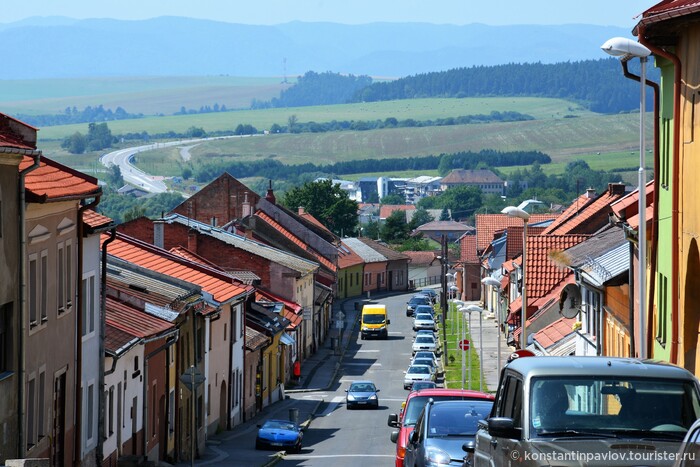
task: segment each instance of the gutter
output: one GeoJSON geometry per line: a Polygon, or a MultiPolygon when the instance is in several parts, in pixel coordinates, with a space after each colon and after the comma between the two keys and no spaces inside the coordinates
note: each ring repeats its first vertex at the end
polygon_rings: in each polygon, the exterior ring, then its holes
{"type": "Polygon", "coordinates": [[[24,383],[26,376],[25,363],[26,349],[24,340],[26,329],[24,317],[27,313],[27,284],[25,276],[25,264],[27,253],[26,230],[26,200],[25,177],[28,173],[40,167],[41,151],[35,150],[27,150],[8,148],[0,148],[0,152],[21,154],[33,157],[34,161],[32,165],[19,173],[19,230],[20,254],[18,272],[20,287],[20,323],[18,337],[18,346],[19,350],[17,387],[18,401],[18,418],[17,422],[18,438],[17,455],[22,459],[26,452],[26,446],[24,435],[25,404],[24,399],[24,383]]]}
{"type": "Polygon", "coordinates": [[[109,244],[115,240],[117,231],[116,227],[110,228],[110,237],[102,243],[101,257],[100,296],[99,350],[99,367],[98,386],[99,390],[98,397],[99,404],[98,417],[98,435],[96,453],[98,463],[101,464],[104,458],[103,445],[105,437],[104,433],[105,403],[103,391],[104,388],[105,376],[115,372],[117,358],[113,358],[112,363],[112,367],[109,372],[105,372],[105,348],[104,341],[106,330],[105,307],[106,309],[106,288],[107,266],[107,248],[109,244]]]}
{"type": "MultiPolygon", "coordinates": [[[[680,60],[676,55],[649,43],[645,36],[645,25],[640,23],[637,30],[640,43],[648,48],[654,54],[667,59],[673,63],[674,67],[673,127],[672,178],[672,208],[671,219],[672,225],[671,252],[672,265],[671,278],[671,327],[672,333],[670,363],[678,364],[678,354],[680,318],[679,307],[679,217],[680,143],[680,112],[681,90],[681,76],[682,68],[680,60]]],[[[653,322],[653,308],[649,307],[647,311],[647,322],[653,322]]]]}

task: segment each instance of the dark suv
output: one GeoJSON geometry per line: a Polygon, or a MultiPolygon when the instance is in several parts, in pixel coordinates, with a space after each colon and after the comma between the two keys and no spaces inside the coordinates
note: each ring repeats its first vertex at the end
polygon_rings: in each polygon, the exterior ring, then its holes
{"type": "Polygon", "coordinates": [[[473,442],[476,433],[479,420],[485,419],[491,410],[493,402],[484,400],[458,401],[437,401],[429,400],[418,419],[414,430],[409,437],[405,452],[404,465],[413,467],[462,465],[465,455],[462,446],[466,443],[473,442]]]}
{"type": "Polygon", "coordinates": [[[413,316],[415,309],[418,305],[428,305],[432,307],[431,299],[428,296],[419,294],[412,297],[407,304],[406,312],[406,316],[413,316]]]}

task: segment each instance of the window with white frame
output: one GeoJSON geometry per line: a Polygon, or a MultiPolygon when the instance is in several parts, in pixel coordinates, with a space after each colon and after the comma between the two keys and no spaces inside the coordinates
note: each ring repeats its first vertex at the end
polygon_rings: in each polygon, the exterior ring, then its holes
{"type": "Polygon", "coordinates": [[[88,441],[93,439],[94,433],[94,399],[95,389],[94,384],[89,384],[87,390],[87,395],[86,399],[87,403],[87,408],[86,412],[87,416],[86,431],[86,436],[88,441]]]}
{"type": "Polygon", "coordinates": [[[94,332],[95,330],[96,302],[95,304],[96,283],[94,271],[84,275],[82,282],[82,323],[83,327],[82,332],[82,336],[84,337],[94,332]]]}
{"type": "Polygon", "coordinates": [[[44,323],[48,321],[47,309],[48,307],[48,251],[44,249],[41,253],[40,281],[40,315],[41,323],[44,323]]]}
{"type": "Polygon", "coordinates": [[[70,240],[65,242],[65,260],[66,268],[65,273],[66,295],[66,310],[71,309],[74,295],[74,286],[72,277],[73,273],[73,269],[72,244],[70,240]]]}
{"type": "Polygon", "coordinates": [[[37,422],[37,426],[38,440],[44,437],[47,433],[45,425],[45,408],[44,404],[45,392],[45,371],[41,370],[39,374],[38,383],[38,399],[37,422]]]}
{"type": "Polygon", "coordinates": [[[28,279],[28,293],[29,323],[31,328],[38,324],[37,316],[38,316],[39,281],[38,274],[39,274],[38,267],[38,255],[34,254],[29,256],[28,279]]]}
{"type": "Polygon", "coordinates": [[[36,426],[36,387],[35,378],[31,377],[27,382],[26,405],[26,443],[28,449],[35,445],[37,441],[36,426]]]}
{"type": "Polygon", "coordinates": [[[58,309],[59,314],[65,310],[65,296],[66,292],[65,275],[65,271],[66,263],[64,253],[65,255],[64,246],[62,242],[57,245],[57,287],[58,309]]]}

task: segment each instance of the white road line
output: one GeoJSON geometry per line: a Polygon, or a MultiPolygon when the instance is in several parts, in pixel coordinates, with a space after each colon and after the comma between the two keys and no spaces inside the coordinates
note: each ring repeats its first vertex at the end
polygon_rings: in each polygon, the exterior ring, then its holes
{"type": "Polygon", "coordinates": [[[293,460],[310,459],[333,458],[351,457],[368,458],[395,458],[394,454],[390,455],[364,454],[347,454],[325,455],[305,455],[295,454],[293,455],[285,455],[283,458],[293,460]]]}
{"type": "Polygon", "coordinates": [[[358,350],[357,353],[377,353],[381,351],[378,349],[374,350],[358,350]]]}
{"type": "MultiPolygon", "coordinates": [[[[367,366],[367,363],[357,362],[344,362],[343,365],[354,366],[367,366]]],[[[371,364],[370,367],[378,366],[382,366],[382,364],[377,362],[375,362],[371,364]]]]}
{"type": "Polygon", "coordinates": [[[333,398],[332,398],[328,405],[328,407],[320,414],[316,416],[320,417],[324,417],[329,415],[337,408],[341,401],[345,399],[343,396],[337,396],[333,398]]]}

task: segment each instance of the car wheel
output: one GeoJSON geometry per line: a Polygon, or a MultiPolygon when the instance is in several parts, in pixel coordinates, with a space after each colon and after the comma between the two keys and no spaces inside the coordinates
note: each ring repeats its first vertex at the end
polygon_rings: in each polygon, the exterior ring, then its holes
{"type": "Polygon", "coordinates": [[[302,446],[300,442],[299,444],[294,447],[293,452],[298,454],[299,453],[301,452],[302,448],[302,446]]]}
{"type": "Polygon", "coordinates": [[[262,448],[262,446],[260,442],[256,440],[255,447],[256,450],[261,450],[262,448]]]}

